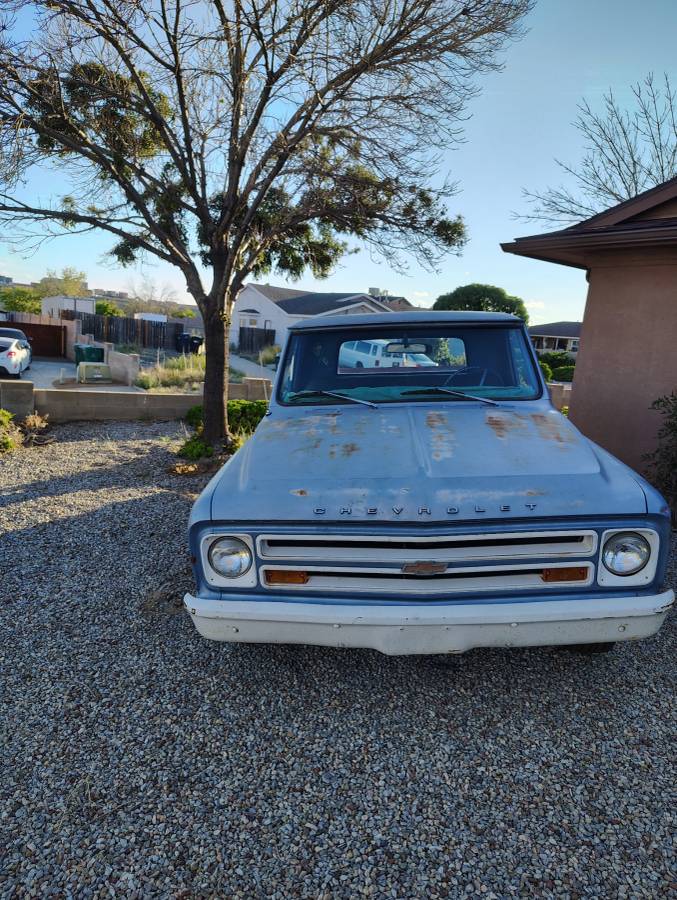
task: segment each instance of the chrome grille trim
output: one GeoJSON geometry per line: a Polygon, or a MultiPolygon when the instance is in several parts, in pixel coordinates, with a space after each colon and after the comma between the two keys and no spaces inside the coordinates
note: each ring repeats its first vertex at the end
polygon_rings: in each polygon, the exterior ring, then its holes
{"type": "Polygon", "coordinates": [[[456,562],[537,559],[552,560],[590,557],[597,551],[598,533],[593,530],[563,530],[559,531],[532,531],[431,536],[421,537],[406,535],[328,535],[264,534],[257,537],[257,554],[261,560],[282,560],[300,562],[346,563],[404,564],[432,560],[450,563],[456,562]]]}
{"type": "Polygon", "coordinates": [[[572,583],[564,582],[544,582],[539,574],[543,568],[555,569],[569,567],[569,561],[544,565],[509,565],[448,567],[443,574],[422,577],[404,575],[397,568],[367,567],[356,569],[352,567],[310,566],[304,565],[302,569],[310,575],[306,584],[267,584],[266,571],[299,571],[300,565],[263,565],[260,570],[262,586],[267,590],[300,592],[307,591],[356,592],[403,594],[417,594],[427,596],[464,593],[484,593],[499,590],[528,590],[553,591],[590,586],[594,581],[595,567],[591,562],[579,563],[580,567],[587,570],[587,580],[572,583]]]}

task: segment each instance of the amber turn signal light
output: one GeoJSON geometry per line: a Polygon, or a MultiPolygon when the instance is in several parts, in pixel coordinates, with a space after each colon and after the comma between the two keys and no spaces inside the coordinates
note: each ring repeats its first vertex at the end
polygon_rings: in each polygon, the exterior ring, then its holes
{"type": "Polygon", "coordinates": [[[273,570],[267,570],[265,574],[266,583],[270,585],[301,584],[305,584],[309,581],[309,576],[307,572],[303,571],[273,570]]]}
{"type": "Polygon", "coordinates": [[[542,570],[541,577],[543,581],[549,583],[586,581],[588,578],[588,571],[587,567],[574,567],[546,568],[542,570]]]}

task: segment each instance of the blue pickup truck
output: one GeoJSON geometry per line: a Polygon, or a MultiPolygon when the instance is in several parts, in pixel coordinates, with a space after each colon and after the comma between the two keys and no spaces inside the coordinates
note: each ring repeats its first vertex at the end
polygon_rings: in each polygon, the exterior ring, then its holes
{"type": "Polygon", "coordinates": [[[412,312],[354,316],[315,317],[292,328],[281,358],[269,412],[245,446],[215,476],[194,505],[188,530],[197,590],[184,601],[199,633],[213,640],[373,648],[388,654],[461,653],[471,648],[561,645],[605,651],[617,641],[642,639],[658,631],[675,597],[664,585],[671,521],[666,501],[645,480],[581,434],[549,401],[547,390],[522,321],[504,314],[412,312]]]}

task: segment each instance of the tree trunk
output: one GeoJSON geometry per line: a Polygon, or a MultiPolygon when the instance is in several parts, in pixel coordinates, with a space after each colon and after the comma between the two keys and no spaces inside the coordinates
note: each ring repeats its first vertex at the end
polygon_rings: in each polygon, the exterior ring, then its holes
{"type": "Polygon", "coordinates": [[[204,421],[204,441],[211,446],[217,446],[223,444],[229,436],[227,409],[229,362],[229,338],[227,322],[221,317],[219,305],[211,301],[204,312],[206,367],[203,399],[204,421]]]}

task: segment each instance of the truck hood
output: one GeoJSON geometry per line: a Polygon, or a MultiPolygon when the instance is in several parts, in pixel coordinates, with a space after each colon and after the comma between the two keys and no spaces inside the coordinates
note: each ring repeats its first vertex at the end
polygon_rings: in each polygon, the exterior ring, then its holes
{"type": "Polygon", "coordinates": [[[252,437],[211,483],[211,514],[213,521],[326,522],[423,522],[513,518],[644,514],[647,509],[645,495],[630,469],[590,442],[566,418],[545,404],[516,408],[446,404],[370,408],[353,406],[330,410],[277,408],[263,420],[252,437]]]}

